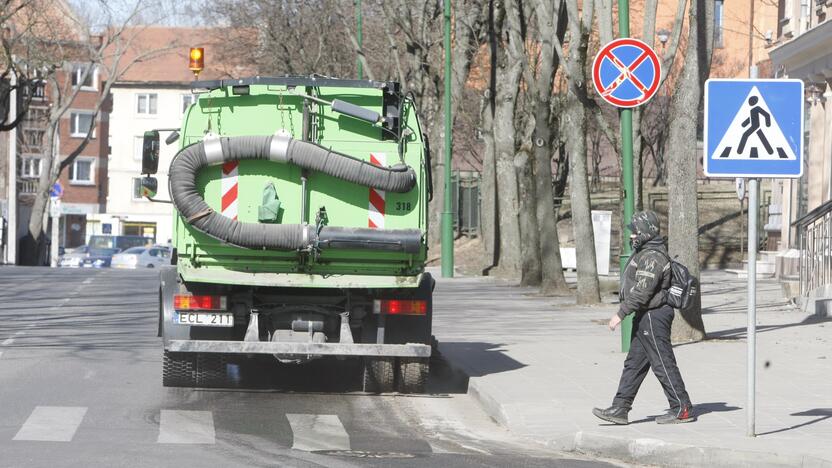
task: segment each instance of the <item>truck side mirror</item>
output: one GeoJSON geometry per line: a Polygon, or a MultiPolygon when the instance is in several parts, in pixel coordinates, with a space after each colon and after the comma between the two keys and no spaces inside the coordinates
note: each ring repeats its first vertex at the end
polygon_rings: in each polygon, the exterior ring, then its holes
{"type": "Polygon", "coordinates": [[[159,154],[160,145],[159,140],[159,132],[155,130],[144,132],[142,151],[142,174],[154,174],[158,172],[159,154]]]}
{"type": "Polygon", "coordinates": [[[143,177],[141,180],[141,184],[140,195],[143,197],[152,199],[156,196],[158,188],[158,180],[154,177],[143,177]]]}

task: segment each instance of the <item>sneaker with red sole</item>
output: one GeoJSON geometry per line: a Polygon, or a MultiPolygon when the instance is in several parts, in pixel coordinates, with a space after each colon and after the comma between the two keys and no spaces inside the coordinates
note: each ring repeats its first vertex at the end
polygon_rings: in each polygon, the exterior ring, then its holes
{"type": "Polygon", "coordinates": [[[655,418],[655,422],[658,424],[674,424],[691,422],[696,421],[696,417],[693,413],[693,407],[690,405],[685,405],[680,408],[670,410],[665,414],[655,418]]]}

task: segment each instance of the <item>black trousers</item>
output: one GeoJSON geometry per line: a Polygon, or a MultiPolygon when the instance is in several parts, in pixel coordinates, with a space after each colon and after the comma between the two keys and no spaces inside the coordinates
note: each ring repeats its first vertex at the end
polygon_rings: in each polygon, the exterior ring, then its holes
{"type": "Polygon", "coordinates": [[[683,405],[690,406],[691,403],[678,367],[670,340],[671,326],[674,316],[674,311],[669,305],[638,313],[634,317],[629,354],[626,358],[617,393],[613,401],[613,406],[630,409],[638,391],[649,369],[651,369],[661,384],[671,409],[677,410],[683,405]]]}

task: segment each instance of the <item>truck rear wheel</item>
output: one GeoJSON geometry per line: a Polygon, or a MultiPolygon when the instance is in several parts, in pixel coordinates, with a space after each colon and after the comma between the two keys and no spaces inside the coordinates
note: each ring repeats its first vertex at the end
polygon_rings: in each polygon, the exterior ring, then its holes
{"type": "Polygon", "coordinates": [[[163,386],[168,387],[221,387],[227,384],[228,380],[226,371],[228,360],[226,356],[221,354],[205,353],[196,354],[188,353],[176,353],[165,351],[163,361],[163,386]]]}
{"type": "Polygon", "coordinates": [[[363,382],[363,391],[370,393],[388,393],[394,391],[395,385],[395,377],[394,358],[374,358],[364,357],[363,382]]]}
{"type": "Polygon", "coordinates": [[[397,367],[398,375],[398,391],[402,393],[425,393],[429,372],[429,364],[427,359],[419,358],[399,358],[397,367]]]}

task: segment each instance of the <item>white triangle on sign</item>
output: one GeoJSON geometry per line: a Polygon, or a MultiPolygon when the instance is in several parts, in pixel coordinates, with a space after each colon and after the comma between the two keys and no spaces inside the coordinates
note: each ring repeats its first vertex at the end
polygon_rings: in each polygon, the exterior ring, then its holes
{"type": "Polygon", "coordinates": [[[721,140],[710,159],[716,160],[720,159],[763,160],[796,160],[796,156],[784,135],[774,116],[756,86],[754,86],[744,100],[742,105],[721,140]]]}

